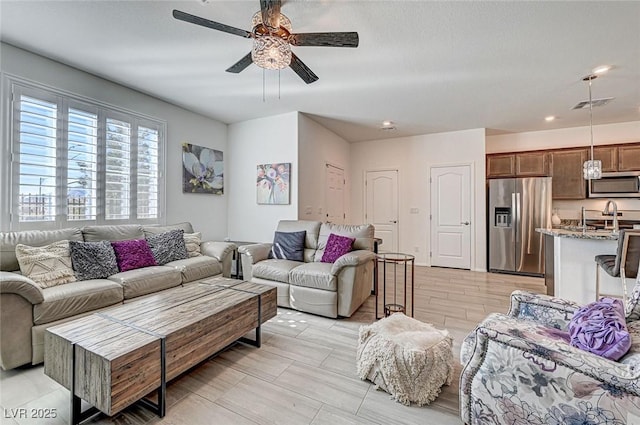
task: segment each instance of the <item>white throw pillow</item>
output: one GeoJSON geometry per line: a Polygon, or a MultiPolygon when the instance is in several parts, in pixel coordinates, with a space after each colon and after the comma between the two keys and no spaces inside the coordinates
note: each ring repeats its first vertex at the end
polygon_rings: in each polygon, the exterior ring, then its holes
{"type": "Polygon", "coordinates": [[[197,232],[193,233],[184,233],[184,239],[187,251],[188,256],[189,258],[194,257],[201,256],[201,246],[200,248],[201,240],[201,232],[197,232]]]}
{"type": "Polygon", "coordinates": [[[40,247],[34,247],[21,244],[16,245],[16,256],[20,267],[21,273],[31,279],[42,288],[46,288],[58,285],[76,281],[75,273],[72,267],[69,244],[69,240],[64,240],[40,247]]]}

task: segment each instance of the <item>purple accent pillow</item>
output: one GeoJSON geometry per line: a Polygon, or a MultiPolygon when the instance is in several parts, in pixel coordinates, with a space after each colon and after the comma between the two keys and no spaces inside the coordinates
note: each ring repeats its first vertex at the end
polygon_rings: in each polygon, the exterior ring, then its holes
{"type": "Polygon", "coordinates": [[[588,304],[576,311],[569,324],[569,330],[572,346],[585,350],[597,355],[616,361],[622,357],[631,347],[631,338],[626,326],[624,310],[621,300],[603,297],[599,301],[588,304]]]}
{"type": "Polygon", "coordinates": [[[325,250],[322,257],[321,262],[328,263],[334,263],[338,258],[352,250],[352,246],[355,239],[350,237],[342,236],[331,233],[328,238],[325,250]]]}
{"type": "Polygon", "coordinates": [[[138,240],[113,241],[111,244],[114,250],[118,267],[121,273],[122,272],[149,266],[155,266],[157,265],[152,252],[146,240],[141,239],[138,240]]]}

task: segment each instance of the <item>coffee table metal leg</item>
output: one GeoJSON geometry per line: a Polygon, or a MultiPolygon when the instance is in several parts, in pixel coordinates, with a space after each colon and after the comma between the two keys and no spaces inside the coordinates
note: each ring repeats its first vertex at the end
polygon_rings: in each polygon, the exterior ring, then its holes
{"type": "Polygon", "coordinates": [[[258,324],[255,330],[256,334],[255,341],[245,337],[241,337],[238,341],[260,348],[261,346],[261,332],[262,314],[261,299],[260,295],[257,296],[258,304],[258,324]]]}
{"type": "Polygon", "coordinates": [[[76,395],[76,390],[75,386],[76,378],[76,344],[72,342],[71,349],[71,365],[70,369],[71,371],[70,396],[70,421],[71,425],[77,425],[94,416],[101,412],[96,407],[92,407],[83,412],[81,409],[81,398],[76,395]]]}
{"type": "Polygon", "coordinates": [[[139,400],[139,403],[143,405],[150,410],[156,413],[161,418],[166,415],[166,336],[162,336],[160,339],[160,345],[161,351],[160,355],[161,379],[160,385],[158,389],[158,402],[154,403],[146,399],[139,400]]]}

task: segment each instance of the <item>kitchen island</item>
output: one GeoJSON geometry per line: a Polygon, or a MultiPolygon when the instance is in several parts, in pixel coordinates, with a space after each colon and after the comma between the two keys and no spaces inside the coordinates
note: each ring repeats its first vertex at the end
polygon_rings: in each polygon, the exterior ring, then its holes
{"type": "MultiPolygon", "coordinates": [[[[595,301],[596,297],[596,264],[594,259],[596,255],[607,254],[615,255],[618,242],[618,235],[613,235],[611,231],[597,230],[589,230],[543,229],[539,228],[535,230],[545,235],[545,250],[548,254],[546,264],[548,277],[547,281],[548,293],[554,296],[571,300],[583,304],[595,301]]],[[[610,276],[605,272],[601,270],[600,275],[601,293],[618,295],[622,294],[621,280],[610,276]]],[[[635,279],[628,279],[628,290],[632,289],[635,279]]]]}

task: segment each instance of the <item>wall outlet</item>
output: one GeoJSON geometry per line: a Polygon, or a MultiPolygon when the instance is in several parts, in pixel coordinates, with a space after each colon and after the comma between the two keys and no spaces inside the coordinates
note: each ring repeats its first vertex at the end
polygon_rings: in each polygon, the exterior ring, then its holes
{"type": "Polygon", "coordinates": [[[417,214],[419,213],[419,209],[414,207],[412,208],[410,208],[410,213],[413,214],[417,214]]]}
{"type": "Polygon", "coordinates": [[[321,208],[320,206],[318,209],[318,214],[322,214],[323,210],[322,206],[321,208]]]}
{"type": "Polygon", "coordinates": [[[419,253],[419,249],[420,250],[418,246],[415,246],[414,248],[414,252],[417,253],[419,253]]]}

